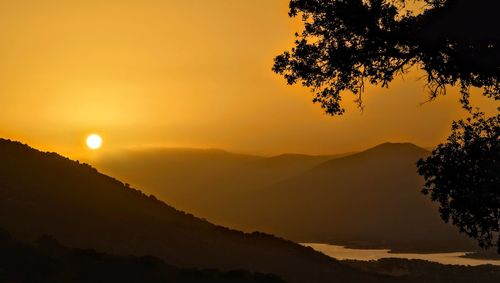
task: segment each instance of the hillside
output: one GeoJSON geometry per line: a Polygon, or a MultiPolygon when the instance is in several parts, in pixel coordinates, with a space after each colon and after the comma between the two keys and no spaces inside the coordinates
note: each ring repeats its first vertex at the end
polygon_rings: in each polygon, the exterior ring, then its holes
{"type": "Polygon", "coordinates": [[[245,269],[250,271],[275,274],[290,282],[330,282],[334,279],[339,282],[381,282],[381,277],[356,271],[324,255],[289,241],[260,233],[247,234],[218,226],[177,210],[160,201],[99,172],[90,166],[73,161],[54,153],[44,153],[17,142],[1,139],[0,144],[0,226],[6,229],[16,238],[22,241],[32,241],[45,234],[53,236],[66,246],[77,248],[91,248],[107,253],[123,255],[151,255],[159,257],[167,263],[184,268],[215,268],[224,270],[245,269]]]}
{"type": "Polygon", "coordinates": [[[441,251],[463,249],[468,250],[476,248],[473,242],[458,233],[457,229],[443,223],[434,204],[425,196],[419,193],[423,182],[416,172],[416,161],[429,152],[412,144],[394,144],[386,143],[359,153],[325,162],[303,173],[261,190],[260,195],[247,195],[246,198],[236,203],[243,203],[233,210],[239,213],[238,217],[243,222],[252,227],[301,241],[326,242],[356,246],[388,247],[396,250],[415,251],[441,251]]]}
{"type": "Polygon", "coordinates": [[[228,221],[225,204],[247,192],[257,191],[263,188],[296,175],[334,157],[331,156],[314,156],[298,154],[286,154],[268,157],[230,153],[222,150],[206,149],[156,148],[158,149],[128,150],[113,154],[105,154],[92,162],[99,170],[139,187],[146,192],[150,193],[182,210],[186,210],[218,223],[228,221]]]}
{"type": "MultiPolygon", "coordinates": [[[[177,283],[284,283],[284,281],[271,274],[252,273],[242,270],[234,270],[224,272],[212,269],[181,269],[164,263],[161,259],[150,256],[124,256],[107,254],[90,249],[81,249],[69,248],[62,245],[55,239],[49,236],[43,236],[34,243],[30,244],[18,241],[12,238],[7,231],[0,229],[0,282],[48,282],[59,283],[68,282],[79,283],[110,282],[133,283],[137,282],[146,283],[158,283],[162,282],[177,283]]],[[[394,259],[384,259],[367,262],[350,260],[341,262],[356,269],[372,273],[377,273],[387,278],[387,282],[392,282],[391,277],[395,277],[401,282],[409,283],[413,282],[448,283],[472,282],[491,283],[500,281],[500,267],[486,265],[474,267],[444,265],[418,260],[394,259]]]]}
{"type": "Polygon", "coordinates": [[[422,182],[416,171],[416,161],[430,152],[410,143],[386,143],[362,152],[340,156],[312,156],[296,154],[286,154],[268,158],[235,154],[212,150],[157,150],[128,152],[125,156],[103,156],[97,163],[98,167],[133,184],[137,184],[161,198],[219,223],[247,231],[261,230],[298,241],[311,242],[326,242],[362,247],[386,247],[402,251],[428,251],[476,250],[475,244],[457,232],[455,228],[442,222],[434,205],[420,193],[422,182]]]}
{"type": "Polygon", "coordinates": [[[166,264],[159,259],[151,256],[123,256],[104,254],[91,249],[75,249],[62,246],[57,240],[47,236],[43,236],[33,244],[23,243],[11,238],[7,231],[0,229],[0,282],[42,282],[63,283],[67,282],[78,283],[90,282],[153,283],[167,282],[172,283],[285,283],[274,275],[254,274],[244,271],[236,271],[222,272],[213,270],[180,269],[166,264]]]}

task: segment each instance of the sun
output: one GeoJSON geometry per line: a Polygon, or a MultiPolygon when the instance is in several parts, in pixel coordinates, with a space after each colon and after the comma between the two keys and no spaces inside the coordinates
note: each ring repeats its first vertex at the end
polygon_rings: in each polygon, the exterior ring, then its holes
{"type": "Polygon", "coordinates": [[[91,149],[95,150],[101,147],[102,143],[102,139],[99,135],[95,134],[92,134],[88,136],[86,140],[87,146],[91,149]]]}

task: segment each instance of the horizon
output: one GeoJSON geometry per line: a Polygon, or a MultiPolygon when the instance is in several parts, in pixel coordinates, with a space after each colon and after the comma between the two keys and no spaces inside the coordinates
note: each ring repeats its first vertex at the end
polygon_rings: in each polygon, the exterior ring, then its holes
{"type": "MultiPolygon", "coordinates": [[[[436,146],[449,134],[451,121],[464,117],[467,112],[459,105],[457,88],[448,88],[448,95],[424,104],[428,96],[420,71],[412,70],[402,78],[396,78],[389,88],[366,86],[363,111],[357,109],[354,97],[346,92],[346,113],[339,117],[328,117],[318,105],[311,103],[312,93],[302,86],[288,86],[282,78],[271,71],[273,58],[292,45],[295,31],[301,27],[300,20],[288,18],[288,0],[270,1],[230,2],[221,0],[209,2],[188,1],[180,3],[151,1],[71,1],[49,0],[27,6],[18,1],[0,2],[0,21],[5,28],[0,31],[0,104],[5,108],[0,114],[0,136],[26,142],[47,151],[56,151],[68,156],[83,158],[99,155],[101,151],[132,147],[160,146],[165,147],[220,148],[228,151],[269,156],[289,152],[318,155],[357,151],[386,141],[415,143],[427,147],[436,146]],[[103,139],[102,149],[89,152],[84,139],[91,133],[99,133],[103,139]]],[[[493,103],[474,90],[472,98],[473,106],[481,107],[485,112],[494,112],[498,103],[493,103]]]]}
{"type": "Polygon", "coordinates": [[[354,154],[361,153],[383,145],[412,145],[430,152],[434,147],[425,147],[412,142],[395,142],[389,141],[376,144],[356,150],[344,152],[338,152],[319,154],[313,154],[297,152],[284,152],[272,154],[262,154],[247,152],[232,151],[224,148],[204,147],[169,147],[157,145],[158,146],[141,146],[117,148],[110,150],[105,149],[100,151],[99,154],[91,155],[87,154],[80,156],[76,156],[66,155],[61,152],[50,150],[46,150],[20,140],[18,140],[2,137],[0,139],[13,142],[17,142],[42,152],[51,153],[55,153],[75,161],[92,162],[101,159],[102,157],[106,157],[123,154],[124,153],[139,153],[143,152],[166,151],[215,151],[237,155],[251,156],[265,158],[272,158],[287,155],[296,155],[318,157],[322,156],[326,157],[347,156],[354,154]]]}
{"type": "Polygon", "coordinates": [[[285,155],[293,155],[316,156],[324,156],[347,155],[359,153],[384,145],[412,145],[425,150],[430,151],[437,146],[422,146],[412,142],[406,141],[397,142],[389,141],[371,145],[367,147],[360,148],[356,150],[344,152],[337,152],[318,154],[314,154],[298,152],[281,152],[265,155],[267,154],[260,154],[252,152],[233,151],[226,149],[222,148],[208,147],[177,147],[155,146],[151,146],[129,147],[125,148],[115,149],[111,151],[104,151],[99,155],[105,156],[108,154],[119,154],[125,152],[137,152],[171,150],[201,151],[218,151],[227,153],[231,154],[252,156],[269,158],[274,157],[285,155]]]}

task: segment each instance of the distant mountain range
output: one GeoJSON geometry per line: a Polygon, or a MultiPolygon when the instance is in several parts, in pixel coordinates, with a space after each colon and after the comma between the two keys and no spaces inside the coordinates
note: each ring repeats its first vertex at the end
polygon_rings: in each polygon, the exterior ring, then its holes
{"type": "Polygon", "coordinates": [[[12,236],[20,241],[32,242],[44,235],[49,235],[65,246],[76,248],[90,248],[110,254],[143,256],[148,255],[159,257],[167,263],[182,268],[213,268],[223,270],[245,269],[254,272],[275,274],[289,282],[368,282],[396,282],[389,277],[356,270],[320,253],[292,242],[261,233],[248,234],[215,225],[175,209],[152,196],[147,195],[99,172],[90,166],[73,161],[54,153],[44,153],[17,142],[0,139],[0,226],[10,232],[12,236]]]}
{"type": "Polygon", "coordinates": [[[230,153],[226,151],[213,149],[177,149],[155,149],[122,151],[115,154],[103,155],[100,159],[92,161],[94,165],[104,172],[117,177],[152,194],[169,203],[174,203],[176,207],[213,220],[220,220],[218,216],[224,212],[224,208],[218,206],[244,192],[257,191],[261,188],[271,185],[278,181],[287,179],[332,158],[331,156],[312,156],[296,154],[285,154],[268,158],[259,156],[230,153]]]}
{"type": "Polygon", "coordinates": [[[105,172],[138,186],[170,203],[221,224],[247,231],[261,230],[301,242],[324,242],[348,245],[354,247],[384,247],[402,251],[417,251],[421,252],[463,250],[477,250],[475,243],[461,234],[453,226],[443,223],[438,214],[437,207],[426,197],[421,194],[422,180],[416,171],[416,160],[429,154],[427,150],[409,143],[385,143],[362,152],[333,156],[314,156],[295,154],[286,154],[273,157],[264,157],[236,154],[218,150],[168,149],[154,149],[139,151],[129,151],[114,155],[104,155],[94,164],[105,172]]]}

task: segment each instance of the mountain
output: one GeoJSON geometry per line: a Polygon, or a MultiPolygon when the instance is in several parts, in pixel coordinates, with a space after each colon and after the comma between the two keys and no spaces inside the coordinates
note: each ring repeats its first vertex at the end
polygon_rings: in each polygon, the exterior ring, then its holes
{"type": "Polygon", "coordinates": [[[231,153],[226,151],[209,149],[156,148],[158,149],[128,150],[113,154],[106,154],[93,161],[93,165],[108,174],[130,183],[181,209],[200,215],[212,221],[225,223],[228,219],[226,215],[225,204],[247,192],[257,191],[262,188],[293,176],[332,158],[332,156],[315,156],[296,154],[286,154],[270,157],[266,157],[231,153]]]}
{"type": "Polygon", "coordinates": [[[244,199],[237,201],[238,207],[233,210],[235,216],[251,227],[301,241],[325,242],[362,247],[386,247],[396,250],[428,252],[432,251],[471,250],[477,249],[475,244],[464,236],[459,234],[457,229],[442,222],[439,216],[437,208],[428,198],[420,193],[423,181],[416,171],[416,160],[429,154],[426,150],[409,143],[385,143],[365,151],[351,155],[327,161],[303,173],[262,189],[258,195],[247,195],[244,199]]]}
{"type": "Polygon", "coordinates": [[[477,250],[476,245],[451,226],[443,223],[439,216],[437,208],[428,198],[420,193],[423,181],[416,171],[416,161],[430,153],[426,150],[410,143],[386,143],[361,152],[336,156],[312,156],[296,154],[286,154],[273,157],[262,157],[232,154],[227,152],[210,150],[150,150],[127,152],[126,157],[103,156],[96,164],[105,171],[138,185],[171,203],[225,225],[246,231],[260,230],[301,242],[323,242],[348,245],[352,247],[385,247],[401,251],[418,251],[423,252],[461,250],[477,250]]]}
{"type": "Polygon", "coordinates": [[[166,264],[159,259],[151,256],[120,256],[101,253],[91,249],[77,249],[64,247],[56,240],[47,236],[41,237],[37,242],[32,244],[20,242],[11,238],[8,232],[0,229],[0,282],[44,282],[61,283],[65,282],[82,283],[86,282],[157,283],[163,282],[178,283],[285,283],[274,275],[254,274],[240,270],[225,272],[214,270],[181,269],[166,264]]]}
{"type": "Polygon", "coordinates": [[[51,235],[63,245],[76,248],[92,248],[105,253],[121,255],[152,255],[160,258],[167,263],[183,268],[214,268],[224,270],[244,269],[249,271],[275,274],[289,282],[330,282],[334,280],[340,282],[393,282],[389,278],[358,271],[320,253],[292,242],[257,232],[249,234],[214,225],[208,222],[177,210],[152,196],[147,195],[99,172],[91,166],[67,159],[55,153],[40,152],[20,143],[0,139],[0,225],[21,241],[31,242],[43,235],[51,235]]]}

